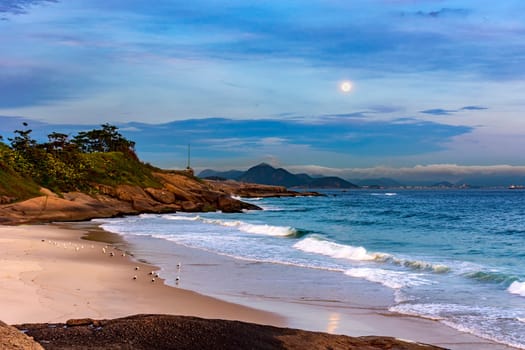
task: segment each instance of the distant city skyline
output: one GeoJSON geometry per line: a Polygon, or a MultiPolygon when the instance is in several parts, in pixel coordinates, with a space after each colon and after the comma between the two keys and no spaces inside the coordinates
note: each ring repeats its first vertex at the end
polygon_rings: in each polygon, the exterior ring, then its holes
{"type": "Polygon", "coordinates": [[[191,142],[194,167],[224,170],[247,167],[265,161],[291,169],[317,169],[325,174],[342,172],[393,173],[475,172],[500,171],[525,175],[525,117],[525,1],[515,0],[500,2],[457,0],[256,1],[252,2],[197,0],[185,3],[162,0],[152,1],[0,0],[0,134],[6,137],[25,120],[40,133],[54,128],[73,131],[107,122],[120,126],[127,137],[136,140],[140,158],[162,167],[185,167],[187,145],[191,142]]]}

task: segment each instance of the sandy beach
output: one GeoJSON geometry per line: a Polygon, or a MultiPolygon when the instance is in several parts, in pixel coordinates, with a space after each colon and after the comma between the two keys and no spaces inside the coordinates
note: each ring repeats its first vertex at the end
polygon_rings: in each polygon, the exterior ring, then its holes
{"type": "Polygon", "coordinates": [[[247,321],[263,324],[285,325],[285,319],[277,315],[222,301],[186,290],[166,286],[160,278],[153,282],[150,273],[154,268],[148,264],[135,262],[128,256],[104,243],[84,240],[80,238],[87,232],[80,230],[70,230],[51,225],[35,225],[33,226],[0,226],[0,319],[9,324],[25,323],[62,322],[74,318],[114,318],[143,313],[172,314],[247,321]]]}
{"type": "MultiPolygon", "coordinates": [[[[386,335],[428,343],[454,349],[510,349],[467,334],[455,331],[437,322],[418,318],[382,313],[380,309],[363,309],[358,304],[338,310],[335,306],[315,300],[305,300],[304,304],[288,303],[284,300],[271,301],[253,298],[244,301],[235,298],[228,302],[180,288],[165,285],[163,280],[157,277],[153,283],[150,272],[158,270],[155,266],[131,258],[124,247],[130,247],[124,241],[111,244],[83,239],[93,223],[69,225],[0,226],[0,308],[2,312],[0,319],[9,324],[36,323],[57,323],[76,318],[108,319],[138,314],[155,314],[188,315],[206,318],[244,321],[262,324],[331,332],[356,336],[373,335],[386,335]],[[308,313],[315,315],[318,323],[309,321],[308,313]],[[250,305],[259,309],[252,308],[241,304],[250,305]]],[[[203,261],[207,259],[194,250],[181,247],[180,255],[187,261],[203,261]]],[[[231,267],[231,259],[220,258],[213,263],[237,276],[244,267],[231,267]]],[[[355,297],[357,301],[371,297],[356,292],[355,297]]],[[[110,235],[104,238],[108,241],[114,240],[116,235],[110,235]]],[[[218,274],[217,270],[210,269],[207,275],[218,274]]],[[[94,230],[96,234],[104,235],[104,231],[94,230]]]]}

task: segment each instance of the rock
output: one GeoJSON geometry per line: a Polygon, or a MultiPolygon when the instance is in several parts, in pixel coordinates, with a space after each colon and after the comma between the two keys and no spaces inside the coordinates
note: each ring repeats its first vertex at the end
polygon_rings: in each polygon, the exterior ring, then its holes
{"type": "Polygon", "coordinates": [[[0,205],[3,204],[8,204],[14,201],[15,199],[15,198],[7,196],[0,196],[0,205]]]}
{"type": "Polygon", "coordinates": [[[257,210],[261,208],[254,205],[237,200],[234,199],[226,195],[221,195],[217,200],[217,208],[221,210],[222,212],[229,213],[242,212],[243,209],[253,210],[257,210]]]}
{"type": "Polygon", "coordinates": [[[197,212],[202,211],[203,207],[204,207],[203,203],[197,203],[190,201],[183,201],[181,204],[182,210],[186,212],[197,212]]]}
{"type": "Polygon", "coordinates": [[[246,195],[250,194],[262,197],[266,191],[270,191],[268,195],[293,195],[283,187],[273,186],[239,184],[226,186],[221,186],[192,177],[185,173],[176,172],[154,174],[162,184],[163,188],[142,188],[138,186],[126,185],[111,186],[105,185],[93,185],[97,193],[91,194],[76,192],[63,193],[60,197],[47,189],[42,189],[43,196],[35,197],[25,201],[1,205],[10,199],[0,199],[0,224],[41,223],[55,221],[81,221],[95,218],[112,217],[123,215],[132,215],[142,213],[165,213],[178,211],[195,212],[221,210],[228,213],[235,212],[240,212],[244,209],[261,209],[256,206],[231,198],[231,193],[246,195]]]}
{"type": "Polygon", "coordinates": [[[71,319],[66,321],[66,325],[69,327],[82,326],[90,325],[93,324],[94,320],[90,318],[85,318],[81,319],[71,319]]]}
{"type": "Polygon", "coordinates": [[[43,195],[45,196],[58,197],[58,195],[50,190],[46,188],[41,187],[39,192],[43,195]]]}
{"type": "Polygon", "coordinates": [[[44,345],[50,349],[210,349],[261,349],[269,350],[294,349],[325,350],[329,349],[364,350],[381,350],[386,349],[409,350],[444,350],[436,346],[403,341],[392,337],[353,337],[260,325],[236,321],[214,320],[183,316],[157,315],[137,315],[111,320],[104,320],[102,328],[91,325],[84,325],[66,328],[59,324],[51,328],[46,324],[32,324],[16,325],[20,329],[27,329],[29,334],[37,341],[45,341],[44,345]]]}
{"type": "Polygon", "coordinates": [[[146,188],[144,191],[154,199],[155,201],[160,202],[166,204],[172,204],[176,201],[175,194],[165,189],[146,188]]]}
{"type": "Polygon", "coordinates": [[[19,330],[0,321],[0,350],[26,349],[31,350],[43,350],[42,346],[36,342],[30,337],[26,335],[19,330]]]}

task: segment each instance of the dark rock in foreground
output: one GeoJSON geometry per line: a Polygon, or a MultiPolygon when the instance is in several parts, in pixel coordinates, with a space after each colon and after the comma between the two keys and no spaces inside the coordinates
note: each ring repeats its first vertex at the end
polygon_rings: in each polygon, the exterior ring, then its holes
{"type": "Polygon", "coordinates": [[[428,350],[443,348],[428,345],[406,342],[390,337],[352,337],[253,324],[236,321],[212,320],[181,316],[155,315],[137,315],[113,320],[71,320],[64,324],[27,324],[15,326],[31,336],[46,349],[211,349],[265,349],[356,349],[365,350],[386,349],[409,350],[423,349],[428,350]]]}

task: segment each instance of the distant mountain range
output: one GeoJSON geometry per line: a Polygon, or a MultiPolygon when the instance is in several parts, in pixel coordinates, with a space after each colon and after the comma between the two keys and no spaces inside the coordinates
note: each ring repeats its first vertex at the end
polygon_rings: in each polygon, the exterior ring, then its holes
{"type": "Polygon", "coordinates": [[[282,168],[275,168],[270,165],[265,163],[261,163],[245,171],[233,170],[221,172],[208,169],[201,171],[198,176],[202,178],[223,179],[230,179],[245,182],[270,185],[275,185],[288,187],[319,188],[339,188],[343,189],[358,188],[359,186],[338,177],[333,176],[323,177],[312,177],[306,174],[293,174],[282,168]]]}
{"type": "Polygon", "coordinates": [[[345,189],[358,187],[374,189],[389,188],[452,188],[462,189],[466,188],[503,187],[505,188],[513,184],[517,185],[521,185],[525,184],[525,176],[521,174],[510,174],[506,175],[490,174],[472,174],[461,179],[458,177],[441,181],[438,177],[430,177],[426,179],[405,179],[397,180],[385,177],[358,179],[353,178],[347,179],[343,179],[339,177],[316,175],[312,176],[304,173],[294,174],[282,168],[275,168],[264,162],[245,171],[236,170],[222,171],[217,171],[209,169],[204,170],[197,176],[205,178],[231,179],[240,181],[289,187],[318,188],[341,188],[345,189]]]}

